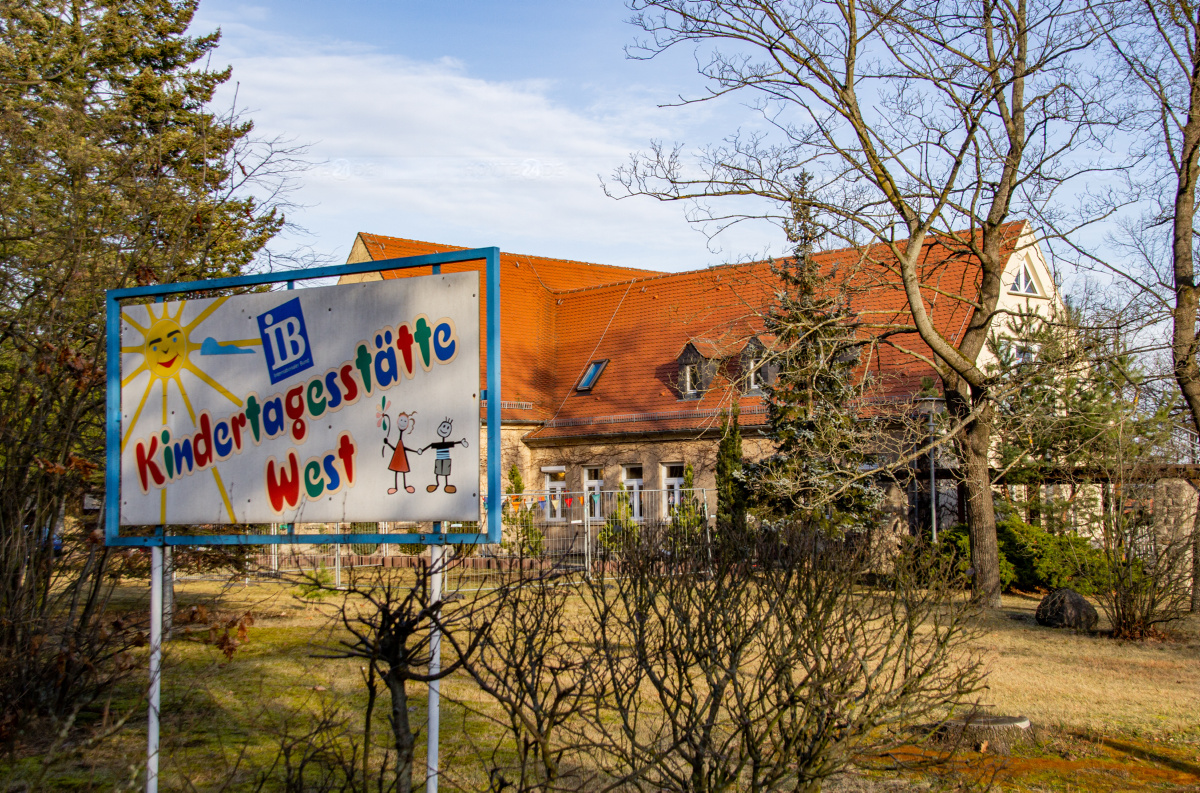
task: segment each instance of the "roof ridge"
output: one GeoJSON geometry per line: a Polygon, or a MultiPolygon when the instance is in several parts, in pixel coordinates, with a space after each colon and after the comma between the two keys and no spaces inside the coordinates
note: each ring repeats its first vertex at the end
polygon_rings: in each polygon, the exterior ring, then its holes
{"type": "Polygon", "coordinates": [[[567,290],[559,290],[553,293],[559,295],[569,295],[582,292],[622,286],[630,282],[645,282],[669,279],[685,276],[700,276],[717,270],[739,268],[751,268],[771,263],[775,259],[751,262],[731,263],[707,266],[703,268],[673,272],[656,272],[652,275],[637,277],[625,280],[574,288],[567,290]]]}
{"type": "MultiPolygon", "coordinates": [[[[663,271],[635,267],[544,256],[534,254],[520,253],[502,250],[501,255],[563,264],[580,265],[611,270],[628,271],[651,274],[659,274],[663,271]]],[[[470,250],[465,246],[456,246],[413,239],[396,237],[365,232],[359,232],[359,236],[393,241],[401,243],[412,243],[445,249],[450,251],[470,250]]]]}

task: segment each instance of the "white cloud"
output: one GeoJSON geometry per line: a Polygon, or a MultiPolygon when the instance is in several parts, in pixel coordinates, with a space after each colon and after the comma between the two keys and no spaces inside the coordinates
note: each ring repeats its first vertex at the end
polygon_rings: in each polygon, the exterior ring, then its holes
{"type": "Polygon", "coordinates": [[[358,230],[467,246],[498,244],[503,250],[668,270],[690,269],[762,251],[779,234],[767,229],[741,229],[720,240],[724,253],[710,253],[705,238],[685,223],[683,206],[644,199],[611,200],[602,193],[597,175],[606,175],[652,138],[675,140],[708,125],[713,109],[657,110],[648,99],[645,87],[630,86],[626,104],[606,94],[600,103],[581,96],[578,108],[568,108],[548,98],[553,89],[561,97],[564,87],[550,80],[504,83],[472,77],[457,61],[417,62],[349,43],[315,43],[271,35],[258,25],[263,16],[254,7],[243,7],[235,19],[197,21],[197,30],[221,25],[225,37],[212,62],[233,64],[233,79],[221,101],[228,101],[236,81],[239,105],[248,109],[259,134],[312,143],[311,157],[323,163],[307,173],[297,201],[310,206],[298,220],[314,233],[313,247],[343,260],[358,230]]]}

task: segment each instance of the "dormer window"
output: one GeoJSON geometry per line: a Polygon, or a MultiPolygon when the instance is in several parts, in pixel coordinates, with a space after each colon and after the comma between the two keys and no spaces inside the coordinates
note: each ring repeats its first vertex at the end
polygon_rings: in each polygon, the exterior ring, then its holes
{"type": "Polygon", "coordinates": [[[1011,292],[1024,295],[1032,295],[1036,296],[1040,294],[1035,281],[1032,275],[1029,263],[1026,261],[1022,266],[1012,287],[1011,292]]]}
{"type": "Polygon", "coordinates": [[[695,344],[690,342],[684,346],[677,359],[678,368],[673,385],[678,392],[681,399],[699,399],[710,386],[716,368],[714,362],[705,357],[697,348],[695,344]]]}
{"type": "Polygon", "coordinates": [[[607,359],[603,360],[590,362],[576,387],[576,391],[587,391],[592,389],[598,379],[608,363],[607,359]]]}
{"type": "Polygon", "coordinates": [[[749,340],[740,355],[740,376],[742,387],[746,393],[761,393],[763,388],[773,382],[778,369],[778,364],[768,357],[767,348],[759,338],[755,337],[749,340]]]}
{"type": "Polygon", "coordinates": [[[746,366],[746,391],[756,391],[761,389],[763,385],[763,377],[764,373],[762,370],[763,358],[757,356],[753,356],[748,359],[746,366]]]}

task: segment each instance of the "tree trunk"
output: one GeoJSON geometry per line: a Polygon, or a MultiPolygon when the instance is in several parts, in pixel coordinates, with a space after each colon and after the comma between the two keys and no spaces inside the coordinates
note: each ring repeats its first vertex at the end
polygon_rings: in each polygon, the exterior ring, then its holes
{"type": "MultiPolygon", "coordinates": [[[[1197,341],[1196,324],[1200,307],[1195,280],[1193,240],[1196,209],[1195,195],[1200,178],[1200,51],[1193,51],[1191,66],[1188,117],[1181,131],[1172,232],[1172,256],[1175,302],[1172,313],[1173,328],[1172,351],[1175,378],[1193,420],[1193,428],[1200,430],[1200,367],[1197,363],[1197,341]]],[[[1200,611],[1200,561],[1197,557],[1200,546],[1200,503],[1192,534],[1192,582],[1191,611],[1200,611]]]]}
{"type": "Polygon", "coordinates": [[[1198,499],[1191,537],[1191,589],[1190,612],[1195,613],[1200,612],[1200,488],[1197,492],[1198,499]]]}
{"type": "MultiPolygon", "coordinates": [[[[969,534],[975,596],[985,608],[1000,608],[999,555],[994,506],[989,467],[989,458],[992,424],[992,408],[988,405],[976,419],[967,425],[960,441],[964,460],[964,483],[966,491],[966,512],[969,534]]],[[[971,409],[960,394],[947,390],[948,403],[953,415],[964,415],[971,409]]]]}
{"type": "Polygon", "coordinates": [[[405,680],[390,669],[385,677],[391,696],[392,707],[391,720],[394,744],[397,752],[396,769],[396,793],[411,793],[413,771],[415,739],[411,729],[408,710],[408,700],[405,680]]]}

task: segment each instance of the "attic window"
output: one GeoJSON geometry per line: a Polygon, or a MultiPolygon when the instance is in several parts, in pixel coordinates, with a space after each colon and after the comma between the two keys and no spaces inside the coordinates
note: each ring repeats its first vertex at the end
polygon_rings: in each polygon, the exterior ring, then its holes
{"type": "Polygon", "coordinates": [[[682,367],[681,390],[684,395],[692,395],[697,394],[700,389],[700,377],[699,366],[695,364],[688,364],[682,367]]]}
{"type": "Polygon", "coordinates": [[[763,366],[764,360],[760,353],[749,357],[746,366],[746,391],[753,391],[760,390],[765,380],[765,372],[761,371],[763,366]]]}
{"type": "Polygon", "coordinates": [[[1040,295],[1037,286],[1032,276],[1028,261],[1022,265],[1011,290],[1013,293],[1027,295],[1040,295]]]}
{"type": "Polygon", "coordinates": [[[588,391],[592,388],[607,365],[608,359],[591,362],[576,386],[576,391],[588,391]]]}

